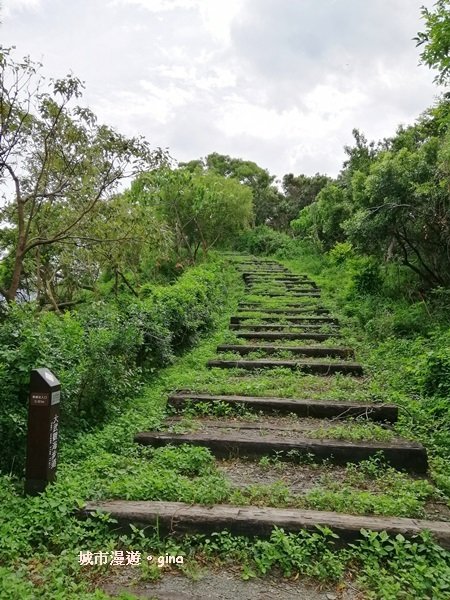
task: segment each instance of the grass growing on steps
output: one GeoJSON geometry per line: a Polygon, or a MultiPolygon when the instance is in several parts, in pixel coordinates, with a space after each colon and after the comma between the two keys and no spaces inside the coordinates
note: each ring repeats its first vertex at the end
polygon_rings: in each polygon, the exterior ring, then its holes
{"type": "Polygon", "coordinates": [[[395,403],[401,408],[399,422],[394,426],[399,435],[421,442],[427,449],[430,458],[431,474],[436,484],[444,494],[450,507],[450,465],[449,388],[446,384],[450,371],[450,356],[448,350],[450,343],[450,315],[448,311],[448,290],[437,290],[426,298],[417,294],[415,298],[407,297],[402,284],[403,272],[395,267],[386,267],[381,286],[373,290],[359,290],[358,283],[361,272],[357,257],[336,263],[332,257],[317,253],[305,245],[299,258],[283,259],[279,261],[294,273],[306,272],[321,286],[323,300],[335,316],[342,319],[353,331],[350,345],[354,347],[359,361],[363,363],[371,379],[364,385],[374,398],[395,403]]]}
{"type": "MultiPolygon", "coordinates": [[[[224,533],[173,540],[163,540],[149,532],[147,540],[139,529],[127,535],[111,531],[109,517],[100,514],[80,523],[72,512],[85,501],[112,497],[149,498],[209,503],[233,500],[237,493],[228,482],[207,450],[199,448],[167,448],[153,450],[135,445],[132,437],[138,430],[158,428],[163,423],[167,395],[179,388],[228,393],[253,393],[261,395],[269,391],[274,395],[329,397],[371,399],[386,388],[368,389],[348,377],[336,376],[327,380],[278,369],[269,373],[245,374],[206,369],[205,364],[220,343],[242,289],[239,278],[230,276],[230,292],[219,323],[218,331],[206,339],[194,350],[160,373],[126,412],[100,431],[80,437],[78,441],[62,449],[57,482],[38,498],[21,498],[21,483],[4,476],[0,481],[1,508],[0,591],[7,598],[100,599],[107,598],[101,591],[91,591],[105,567],[80,568],[77,554],[81,550],[105,551],[133,549],[153,554],[183,554],[190,560],[209,560],[240,563],[245,578],[264,574],[277,567],[288,577],[297,573],[324,580],[340,581],[349,572],[380,598],[392,599],[392,591],[411,589],[415,598],[445,598],[445,586],[450,583],[449,555],[421,535],[415,542],[385,539],[382,534],[367,534],[363,542],[345,550],[336,550],[330,531],[292,535],[276,530],[270,540],[249,540],[224,533]],[[374,573],[383,573],[383,583],[374,573]]],[[[349,494],[337,497],[333,479],[324,479],[309,500],[311,506],[341,507],[350,510],[352,505],[363,511],[392,514],[404,507],[407,496],[409,514],[419,514],[424,502],[439,492],[400,473],[391,474],[377,466],[380,481],[387,482],[382,494],[370,487],[375,476],[349,470],[346,484],[349,494]]],[[[257,493],[275,504],[285,502],[285,489],[272,486],[257,493]]]]}

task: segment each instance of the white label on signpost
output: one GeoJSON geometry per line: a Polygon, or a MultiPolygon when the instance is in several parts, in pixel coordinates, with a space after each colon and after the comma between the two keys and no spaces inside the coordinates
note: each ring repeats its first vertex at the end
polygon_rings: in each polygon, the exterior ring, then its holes
{"type": "Polygon", "coordinates": [[[51,395],[51,406],[60,402],[60,397],[61,393],[59,389],[58,391],[53,392],[51,395]]]}

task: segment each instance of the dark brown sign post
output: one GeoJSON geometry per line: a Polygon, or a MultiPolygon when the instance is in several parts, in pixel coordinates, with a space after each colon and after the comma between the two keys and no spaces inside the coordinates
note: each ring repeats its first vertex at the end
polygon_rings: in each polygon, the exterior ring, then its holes
{"type": "Polygon", "coordinates": [[[55,479],[56,471],[56,462],[58,441],[59,419],[60,393],[61,386],[57,378],[46,367],[31,371],[28,416],[27,453],[25,483],[25,493],[35,495],[43,491],[48,483],[55,479]]]}

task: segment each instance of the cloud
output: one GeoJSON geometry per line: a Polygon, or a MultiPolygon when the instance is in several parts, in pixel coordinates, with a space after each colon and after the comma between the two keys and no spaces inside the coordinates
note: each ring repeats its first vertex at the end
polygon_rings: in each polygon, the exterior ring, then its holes
{"type": "Polygon", "coordinates": [[[26,11],[35,11],[41,8],[41,0],[4,0],[3,7],[2,5],[3,11],[2,9],[3,14],[6,18],[10,17],[14,13],[18,13],[26,11]]]}
{"type": "Polygon", "coordinates": [[[419,9],[424,0],[379,0],[370,3],[359,0],[153,0],[78,0],[72,3],[61,0],[6,0],[2,39],[18,47],[19,56],[28,53],[44,63],[47,75],[60,76],[71,70],[87,83],[84,99],[102,120],[129,135],[145,135],[155,146],[169,146],[173,156],[183,161],[217,151],[255,161],[279,176],[287,172],[338,172],[344,158],[343,145],[351,142],[351,130],[357,127],[376,140],[393,134],[398,123],[410,122],[431,103],[436,92],[429,70],[417,67],[419,54],[412,39],[421,26],[419,9]]]}

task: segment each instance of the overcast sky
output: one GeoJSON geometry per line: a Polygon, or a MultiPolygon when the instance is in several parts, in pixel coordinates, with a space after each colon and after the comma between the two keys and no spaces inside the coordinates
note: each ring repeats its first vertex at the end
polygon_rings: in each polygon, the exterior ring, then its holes
{"type": "Polygon", "coordinates": [[[254,161],[275,175],[323,172],[336,176],[344,159],[343,146],[352,142],[351,129],[360,128],[372,140],[392,135],[399,123],[410,123],[431,104],[439,91],[432,82],[433,75],[425,66],[418,67],[419,53],[412,39],[421,28],[420,5],[432,6],[433,2],[418,0],[1,0],[0,44],[16,46],[19,57],[26,54],[44,63],[46,74],[57,77],[71,71],[87,83],[84,99],[102,121],[129,135],[143,134],[154,146],[168,147],[172,156],[181,161],[202,157],[213,151],[254,161]]]}

